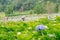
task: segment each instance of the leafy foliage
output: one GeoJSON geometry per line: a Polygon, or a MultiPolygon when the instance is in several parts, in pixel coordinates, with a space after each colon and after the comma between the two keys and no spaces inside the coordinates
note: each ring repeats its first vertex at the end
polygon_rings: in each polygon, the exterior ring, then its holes
{"type": "MultiPolygon", "coordinates": [[[[39,13],[44,13],[45,12],[44,6],[43,7],[41,3],[46,3],[47,1],[53,2],[55,4],[55,3],[60,3],[60,1],[59,0],[0,0],[0,6],[1,6],[1,10],[0,11],[4,12],[5,9],[6,8],[6,6],[10,6],[10,5],[13,6],[14,9],[14,11],[20,10],[21,7],[24,7],[24,10],[30,10],[34,8],[37,8],[36,12],[37,10],[40,11],[39,13]],[[40,4],[37,5],[36,3],[38,3],[41,2],[40,4]],[[40,1],[43,1],[43,2],[40,1]],[[37,7],[34,6],[37,6],[37,7]],[[37,7],[39,7],[37,8],[37,7]],[[39,10],[38,9],[39,8],[39,10]],[[41,5],[40,4],[41,4],[41,5]],[[13,5],[14,5],[14,6],[13,5]]],[[[58,8],[57,5],[56,6],[58,8]]],[[[56,9],[58,11],[58,10],[56,9]]],[[[46,5],[46,4],[45,4],[46,5]]]]}
{"type": "Polygon", "coordinates": [[[6,16],[10,16],[11,13],[13,16],[13,6],[7,6],[5,9],[5,14],[6,16]]]}
{"type": "Polygon", "coordinates": [[[60,38],[60,30],[59,32],[60,28],[59,25],[60,27],[60,21],[59,23],[60,18],[59,20],[60,17],[56,17],[56,19],[54,20],[49,20],[46,18],[42,18],[37,21],[25,22],[20,21],[18,22],[12,22],[10,21],[5,24],[4,23],[0,23],[0,40],[59,40],[60,38]],[[40,36],[36,29],[36,26],[41,24],[45,25],[49,28],[44,30],[43,31],[44,35],[42,36],[41,34],[40,36]]]}

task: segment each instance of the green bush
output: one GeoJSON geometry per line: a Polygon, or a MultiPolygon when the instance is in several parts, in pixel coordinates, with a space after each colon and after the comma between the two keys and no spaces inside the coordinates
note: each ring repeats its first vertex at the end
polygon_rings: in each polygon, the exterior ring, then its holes
{"type": "Polygon", "coordinates": [[[59,40],[60,38],[60,26],[59,28],[60,24],[59,22],[60,18],[59,20],[60,17],[57,18],[57,16],[55,20],[49,20],[46,18],[42,18],[37,21],[25,22],[20,21],[18,22],[10,22],[10,21],[5,24],[4,23],[0,23],[0,40],[59,40]],[[36,31],[36,26],[41,24],[45,25],[49,28],[44,30],[43,31],[44,35],[39,35],[38,31],[36,31]]]}

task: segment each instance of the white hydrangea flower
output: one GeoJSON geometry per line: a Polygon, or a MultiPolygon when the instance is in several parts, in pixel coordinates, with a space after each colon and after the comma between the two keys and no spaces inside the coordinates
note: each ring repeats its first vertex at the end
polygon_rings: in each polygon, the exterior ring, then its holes
{"type": "Polygon", "coordinates": [[[17,32],[17,35],[20,35],[21,33],[22,32],[17,32]]]}
{"type": "Polygon", "coordinates": [[[48,34],[49,37],[55,37],[55,34],[48,34]]]}
{"type": "Polygon", "coordinates": [[[49,29],[47,28],[49,27],[45,26],[46,29],[49,29]]]}

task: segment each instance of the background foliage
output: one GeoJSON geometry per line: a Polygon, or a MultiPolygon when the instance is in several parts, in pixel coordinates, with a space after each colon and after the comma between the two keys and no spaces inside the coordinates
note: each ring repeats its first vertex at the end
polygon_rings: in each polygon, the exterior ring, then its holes
{"type": "Polygon", "coordinates": [[[60,1],[59,0],[0,0],[0,12],[5,12],[6,10],[10,10],[11,5],[12,6],[13,10],[11,10],[10,12],[8,11],[7,14],[11,13],[12,11],[20,11],[20,10],[23,10],[23,13],[24,11],[28,11],[28,10],[34,10],[37,14],[40,14],[40,13],[47,13],[48,11],[51,11],[52,13],[58,13],[59,12],[59,5],[60,5],[60,1]],[[50,6],[50,8],[54,8],[54,10],[51,9],[49,9],[49,6],[50,6]],[[52,5],[51,3],[53,3],[54,7],[51,6],[52,5]],[[9,8],[7,6],[9,6],[9,8]],[[24,8],[22,9],[22,8],[24,8]],[[50,2],[50,3],[49,3],[50,2]],[[50,4],[51,4],[51,5],[50,4]],[[56,5],[55,4],[56,4],[56,5]],[[52,10],[52,11],[51,10],[52,10]],[[9,12],[9,13],[8,13],[9,12]]]}

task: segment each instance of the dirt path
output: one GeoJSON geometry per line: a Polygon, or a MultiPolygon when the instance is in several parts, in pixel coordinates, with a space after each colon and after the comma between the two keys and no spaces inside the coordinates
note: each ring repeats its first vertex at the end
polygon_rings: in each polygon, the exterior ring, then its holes
{"type": "MultiPolygon", "coordinates": [[[[37,15],[25,15],[25,19],[25,21],[27,21],[38,20],[38,19],[48,17],[48,15],[52,18],[54,18],[56,16],[60,16],[60,14],[41,14],[37,15]]],[[[24,15],[22,15],[18,16],[8,17],[8,20],[6,21],[15,21],[16,22],[22,20],[22,18],[24,15]]],[[[0,20],[1,21],[3,21],[5,19],[3,18],[1,19],[0,20]]]]}

